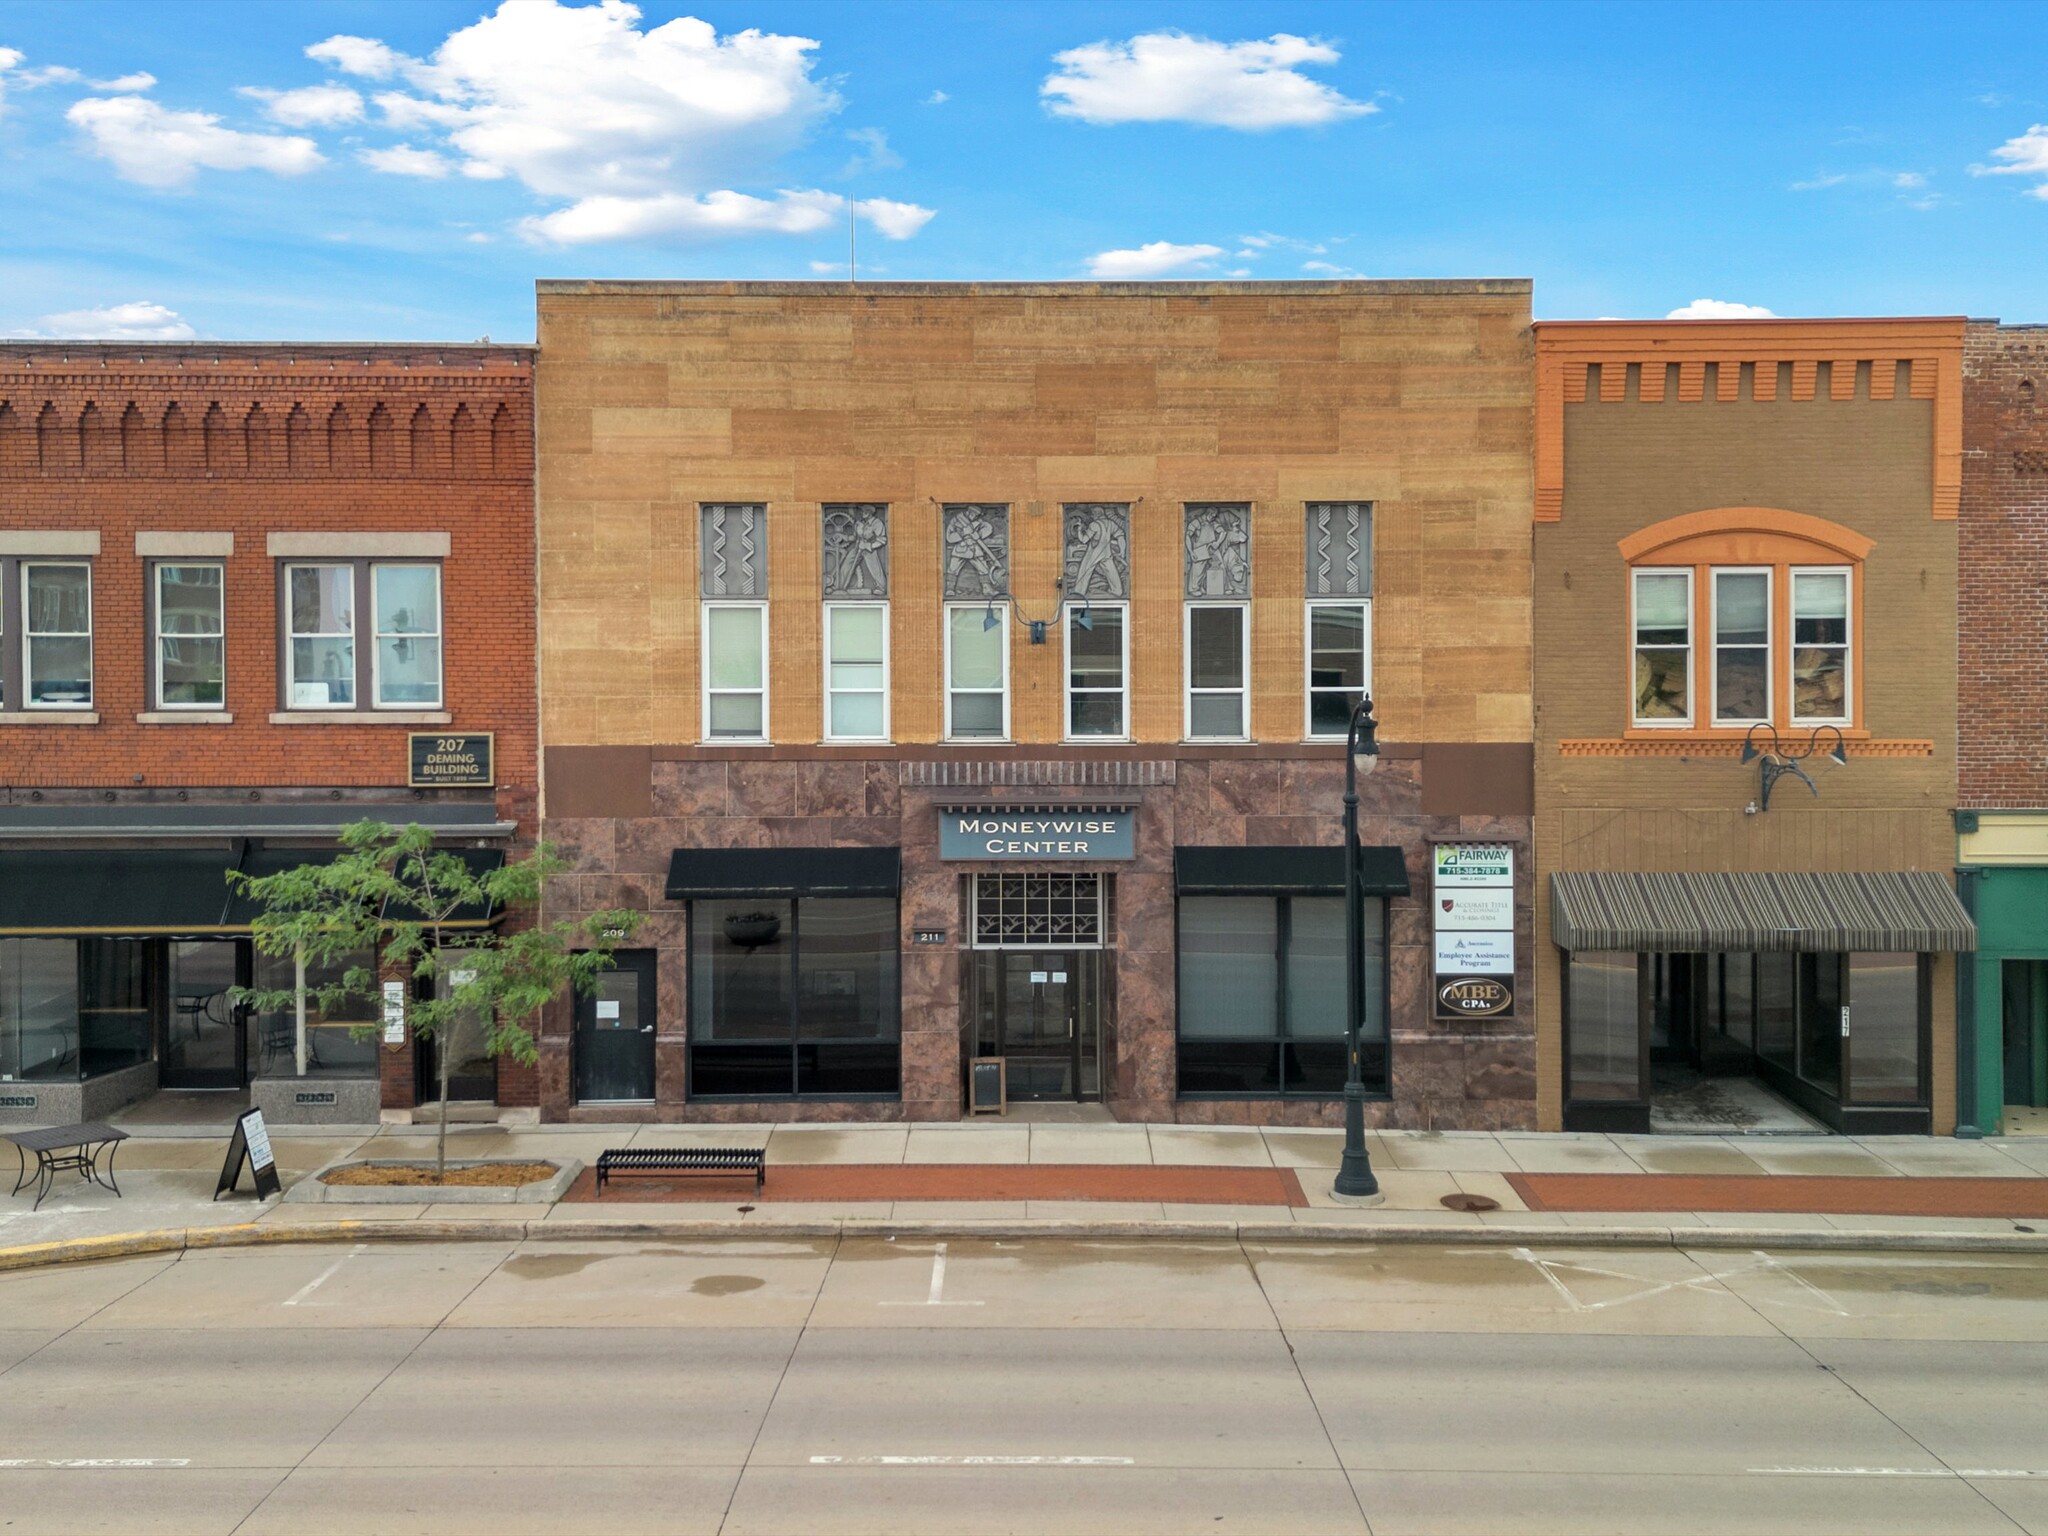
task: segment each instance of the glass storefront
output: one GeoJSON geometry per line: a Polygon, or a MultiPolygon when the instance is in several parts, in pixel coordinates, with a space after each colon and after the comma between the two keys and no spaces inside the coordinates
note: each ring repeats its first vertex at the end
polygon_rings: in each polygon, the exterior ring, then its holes
{"type": "Polygon", "coordinates": [[[151,1059],[152,1037],[147,980],[152,946],[145,941],[110,938],[0,938],[0,1081],[70,1082],[104,1075],[151,1059]]]}

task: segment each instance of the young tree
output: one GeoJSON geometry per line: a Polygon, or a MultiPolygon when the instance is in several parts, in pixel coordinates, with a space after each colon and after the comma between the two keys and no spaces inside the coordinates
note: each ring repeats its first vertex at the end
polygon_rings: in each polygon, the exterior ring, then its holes
{"type": "MultiPolygon", "coordinates": [[[[642,914],[622,909],[506,931],[505,924],[479,925],[482,916],[536,907],[546,881],[568,867],[543,842],[522,860],[479,872],[455,851],[436,847],[430,828],[365,820],[342,829],[340,856],[257,878],[232,871],[229,882],[262,908],[251,924],[254,945],[262,954],[298,961],[299,986],[275,990],[234,988],[235,1001],[264,1012],[296,1011],[300,1029],[297,1054],[304,1070],[304,1001],[312,996],[325,1011],[350,998],[381,999],[381,976],[431,981],[430,1000],[406,999],[407,1015],[414,1038],[437,1042],[440,1125],[437,1147],[437,1181],[445,1178],[449,1073],[467,1022],[481,1029],[486,1056],[505,1054],[530,1067],[539,1057],[532,1024],[542,1008],[567,990],[589,993],[611,961],[613,947],[636,928],[642,914]],[[340,978],[309,991],[302,983],[307,965],[340,978]]],[[[359,1039],[375,1035],[382,1026],[369,1022],[351,1029],[359,1039]]]]}

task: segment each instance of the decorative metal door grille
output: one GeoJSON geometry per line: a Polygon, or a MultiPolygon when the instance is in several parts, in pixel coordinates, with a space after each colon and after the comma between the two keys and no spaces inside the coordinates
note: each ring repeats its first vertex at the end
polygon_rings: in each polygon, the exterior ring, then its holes
{"type": "Polygon", "coordinates": [[[1021,948],[1036,947],[1101,947],[1104,934],[1102,877],[1093,873],[979,873],[974,878],[975,947],[1021,948]]]}

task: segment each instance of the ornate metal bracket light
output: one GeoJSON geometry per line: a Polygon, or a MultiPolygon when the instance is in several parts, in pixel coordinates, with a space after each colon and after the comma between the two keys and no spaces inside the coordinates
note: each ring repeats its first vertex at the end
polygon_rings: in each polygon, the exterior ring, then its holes
{"type": "MultiPolygon", "coordinates": [[[[1026,614],[1013,594],[1004,594],[1003,599],[1016,613],[1018,618],[1028,628],[1029,642],[1034,645],[1046,645],[1049,625],[1058,621],[1063,611],[1078,600],[1066,592],[1064,578],[1056,578],[1055,585],[1062,593],[1051,615],[1035,620],[1026,614]]],[[[1089,600],[1085,596],[1078,599],[1081,608],[1076,621],[1082,629],[1092,631],[1094,624],[1089,600]]],[[[994,607],[995,597],[987,599],[982,628],[985,632],[996,628],[999,621],[994,607]]]]}
{"type": "Polygon", "coordinates": [[[1789,774],[1804,782],[1817,798],[1819,788],[1800,764],[1821,752],[1822,739],[1832,737],[1833,746],[1823,754],[1836,765],[1846,765],[1845,739],[1840,728],[1830,725],[1817,726],[1811,730],[1803,747],[1796,750],[1786,747],[1774,726],[1759,722],[1751,726],[1745,736],[1741,757],[1744,764],[1756,761],[1760,766],[1760,792],[1757,809],[1768,811],[1772,788],[1778,779],[1789,774]],[[1760,731],[1768,733],[1768,745],[1761,744],[1757,738],[1760,731]]]}

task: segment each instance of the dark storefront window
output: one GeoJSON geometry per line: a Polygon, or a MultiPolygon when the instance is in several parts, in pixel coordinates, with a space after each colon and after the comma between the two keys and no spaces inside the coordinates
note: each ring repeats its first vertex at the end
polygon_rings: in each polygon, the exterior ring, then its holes
{"type": "MultiPolygon", "coordinates": [[[[1184,896],[1179,905],[1179,1092],[1186,1097],[1336,1096],[1342,1093],[1346,1069],[1344,903],[1339,896],[1184,896]]],[[[1385,924],[1383,900],[1367,897],[1363,912],[1365,971],[1362,1071],[1370,1092],[1387,1092],[1385,924]]]]}
{"type": "Polygon", "coordinates": [[[1645,1097],[1641,989],[1638,954],[1630,952],[1583,951],[1570,953],[1566,979],[1566,1005],[1568,1021],[1567,1099],[1574,1101],[1638,1101],[1645,1097]]]}
{"type": "Polygon", "coordinates": [[[151,1059],[151,1031],[146,984],[147,946],[142,942],[112,938],[70,939],[0,939],[0,1081],[76,1081],[116,1071],[151,1059]]]}
{"type": "MultiPolygon", "coordinates": [[[[309,961],[306,967],[306,1076],[367,1077],[377,1075],[378,1038],[373,1034],[358,1038],[356,1031],[381,1021],[381,998],[374,993],[351,992],[337,999],[333,1007],[323,1008],[319,994],[321,988],[340,985],[352,968],[376,976],[375,954],[368,950],[330,962],[309,961]]],[[[298,1021],[295,1007],[276,1012],[252,1015],[246,1042],[250,1077],[298,1076],[298,1021]]],[[[291,991],[297,982],[294,958],[257,953],[253,956],[255,990],[291,991]]]]}
{"type": "Polygon", "coordinates": [[[894,1095],[899,1089],[899,1008],[897,906],[892,898],[698,899],[691,910],[690,1096],[696,1098],[842,1097],[894,1095]]]}
{"type": "Polygon", "coordinates": [[[1919,1103],[1926,1098],[1923,1076],[1923,1027],[1925,989],[1921,956],[1911,953],[1856,953],[1849,956],[1852,1031],[1850,1045],[1849,1098],[1858,1103],[1919,1103]]]}

